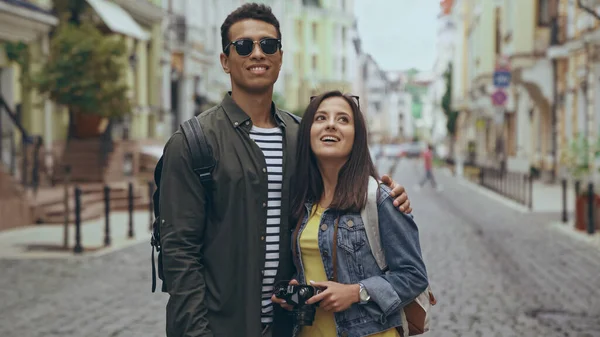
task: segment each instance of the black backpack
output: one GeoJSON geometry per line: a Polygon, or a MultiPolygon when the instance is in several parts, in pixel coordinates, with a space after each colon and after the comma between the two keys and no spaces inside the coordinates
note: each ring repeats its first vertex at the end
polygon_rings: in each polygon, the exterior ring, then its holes
{"type": "MultiPolygon", "coordinates": [[[[198,175],[201,182],[206,190],[212,188],[213,180],[212,171],[216,163],[213,156],[199,121],[195,116],[183,123],[180,127],[191,153],[193,170],[198,175]]],[[[159,208],[160,188],[160,181],[162,172],[163,158],[162,155],[155,168],[154,175],[154,180],[156,185],[156,189],[153,195],[153,206],[155,218],[153,224],[151,240],[152,252],[152,292],[155,292],[156,286],[156,273],[162,281],[162,292],[167,292],[162,265],[162,255],[160,239],[160,223],[161,221],[159,208]],[[154,258],[156,249],[157,254],[158,268],[156,268],[154,258]]]]}

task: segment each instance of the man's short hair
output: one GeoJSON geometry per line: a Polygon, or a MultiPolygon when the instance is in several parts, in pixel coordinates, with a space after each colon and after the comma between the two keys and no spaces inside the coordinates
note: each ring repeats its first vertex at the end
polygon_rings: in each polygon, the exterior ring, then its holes
{"type": "Polygon", "coordinates": [[[222,49],[225,54],[229,55],[229,48],[226,52],[225,49],[229,44],[231,42],[229,38],[229,31],[232,25],[240,21],[250,19],[262,21],[271,24],[276,28],[279,40],[281,38],[281,34],[279,21],[272,12],[271,8],[267,5],[254,3],[248,3],[241,6],[229,14],[221,26],[222,49]]]}

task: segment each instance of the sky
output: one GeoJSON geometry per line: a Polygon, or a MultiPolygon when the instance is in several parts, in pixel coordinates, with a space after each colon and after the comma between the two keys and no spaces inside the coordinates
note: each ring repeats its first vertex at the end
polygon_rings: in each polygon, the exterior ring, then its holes
{"type": "Polygon", "coordinates": [[[432,69],[435,59],[436,48],[437,16],[440,10],[439,0],[355,0],[355,14],[357,18],[358,29],[362,42],[364,50],[373,56],[383,70],[405,70],[413,67],[426,71],[432,69]]]}

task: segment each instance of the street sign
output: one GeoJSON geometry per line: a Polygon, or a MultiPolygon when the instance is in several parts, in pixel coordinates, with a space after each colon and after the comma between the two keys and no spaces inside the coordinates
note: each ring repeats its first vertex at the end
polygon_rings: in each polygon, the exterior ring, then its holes
{"type": "Polygon", "coordinates": [[[507,99],[507,94],[502,89],[498,89],[491,95],[492,103],[495,106],[501,106],[505,104],[507,99]]]}
{"type": "Polygon", "coordinates": [[[511,79],[511,74],[510,70],[504,69],[498,69],[494,72],[493,77],[493,85],[497,88],[505,88],[509,87],[511,79]]]}
{"type": "Polygon", "coordinates": [[[511,79],[510,60],[507,56],[499,56],[496,60],[495,68],[493,76],[493,83],[494,87],[499,88],[505,88],[509,87],[511,79]]]}

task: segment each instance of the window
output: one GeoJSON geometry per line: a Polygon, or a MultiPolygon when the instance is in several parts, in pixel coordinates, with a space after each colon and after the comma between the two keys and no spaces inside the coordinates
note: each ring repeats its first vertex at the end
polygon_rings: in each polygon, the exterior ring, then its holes
{"type": "Polygon", "coordinates": [[[313,55],[312,58],[312,68],[315,72],[316,71],[318,66],[318,62],[317,55],[313,55]]]}
{"type": "Polygon", "coordinates": [[[344,57],[342,57],[341,62],[341,71],[342,75],[345,75],[346,73],[346,58],[344,57]]]}
{"type": "Polygon", "coordinates": [[[538,0],[538,26],[550,26],[551,16],[550,0],[538,0]]]}
{"type": "Polygon", "coordinates": [[[301,71],[302,71],[303,67],[302,60],[302,55],[301,53],[297,53],[295,56],[295,66],[296,70],[301,71]]]}
{"type": "Polygon", "coordinates": [[[296,25],[296,32],[297,40],[299,41],[303,41],[303,27],[302,22],[301,20],[297,20],[296,25]]]}
{"type": "Polygon", "coordinates": [[[346,33],[347,35],[346,27],[342,27],[341,32],[341,41],[342,47],[345,47],[346,43],[346,33]]]}
{"type": "Polygon", "coordinates": [[[317,24],[318,23],[314,22],[312,24],[312,36],[313,40],[317,40],[317,24]]]}

